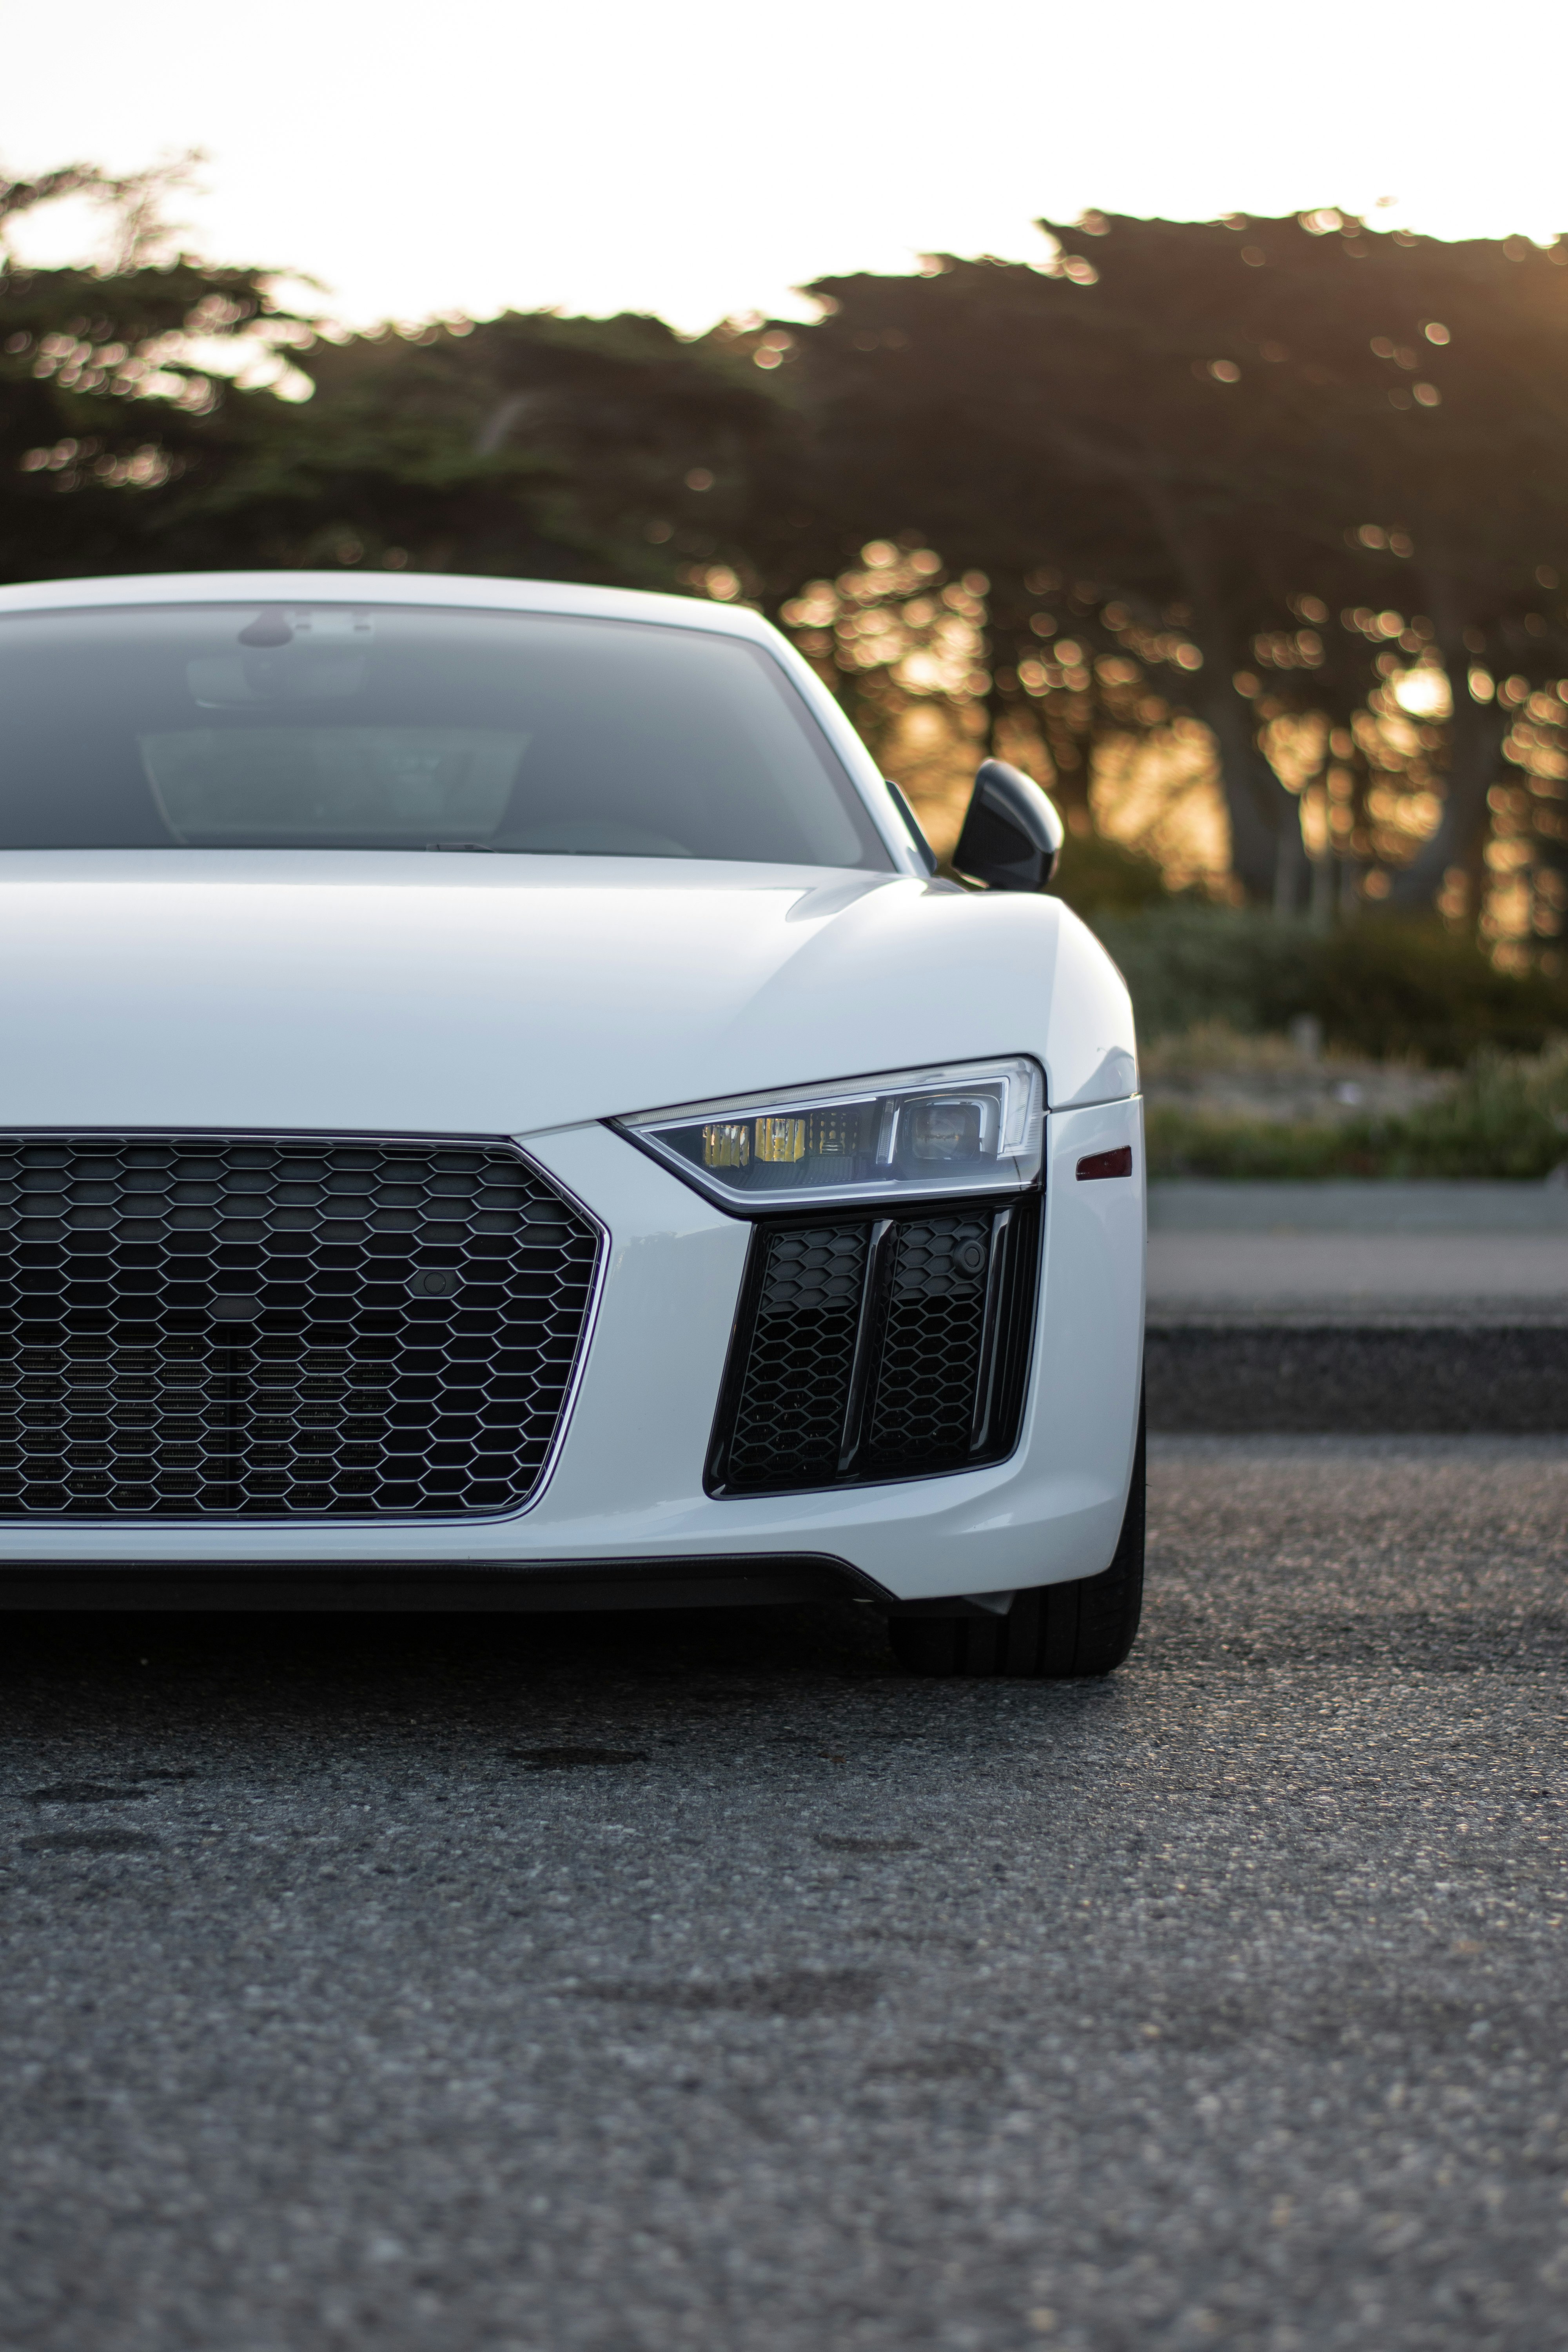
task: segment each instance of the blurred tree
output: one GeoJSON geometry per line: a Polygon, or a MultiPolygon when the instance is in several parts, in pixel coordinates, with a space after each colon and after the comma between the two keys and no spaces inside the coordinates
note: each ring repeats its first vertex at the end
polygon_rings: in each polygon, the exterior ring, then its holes
{"type": "Polygon", "coordinates": [[[921,278],[824,280],[822,323],[793,334],[817,562],[827,572],[870,535],[909,531],[989,586],[990,717],[1023,692],[1039,701],[1059,780],[1068,786],[1095,726],[1139,724],[1139,704],[1184,703],[1211,727],[1223,764],[1237,869],[1253,897],[1298,905],[1308,888],[1297,797],[1265,754],[1266,730],[1283,715],[1316,714],[1324,751],[1348,737],[1335,799],[1376,896],[1425,904],[1479,851],[1502,732],[1485,667],[1508,665],[1530,692],[1568,659],[1562,609],[1547,614],[1540,586],[1568,573],[1568,439],[1561,430],[1568,339],[1568,247],[1545,254],[1520,240],[1447,246],[1324,211],[1299,220],[1186,225],[1087,216],[1077,230],[1053,226],[1058,255],[1044,268],[939,260],[921,278]],[[1391,678],[1419,664],[1441,669],[1453,714],[1406,799],[1425,837],[1365,822],[1379,774],[1356,720],[1400,718],[1391,678]]]}
{"type": "Polygon", "coordinates": [[[1251,898],[1331,921],[1342,896],[1474,918],[1505,957],[1551,943],[1568,911],[1568,245],[1544,253],[1521,239],[1448,246],[1323,211],[1290,220],[1185,224],[1085,216],[1041,267],[932,259],[922,276],[825,280],[818,324],[735,323],[692,341],[647,317],[586,320],[538,313],[337,336],[289,310],[270,272],[213,267],[174,253],[163,210],[180,169],[121,179],[79,165],[0,184],[0,571],[5,577],[248,564],[537,573],[676,589],[779,611],[889,757],[928,759],[940,798],[984,742],[1049,767],[1082,835],[1093,763],[1145,738],[1191,762],[1194,739],[1218,746],[1236,870],[1251,898]],[[5,225],[73,193],[102,202],[115,235],[100,267],[31,271],[5,254],[5,225]]]}
{"type": "MultiPolygon", "coordinates": [[[[163,205],[188,168],[184,163],[119,179],[78,164],[27,181],[0,181],[0,575],[11,579],[121,572],[179,562],[177,521],[216,490],[233,457],[233,435],[219,421],[231,383],[288,381],[287,348],[310,331],[275,299],[268,273],[167,257],[163,205]],[[108,213],[110,248],[102,266],[30,269],[16,259],[6,233],[20,217],[64,196],[93,197],[108,213]]],[[[273,413],[279,404],[268,396],[256,414],[273,413]]]]}
{"type": "Polygon", "coordinates": [[[27,183],[0,183],[0,221],[82,191],[109,205],[119,235],[104,267],[28,270],[0,249],[0,575],[13,579],[137,570],[336,564],[586,578],[738,597],[751,583],[746,547],[754,498],[785,413],[773,389],[722,336],[687,343],[657,319],[563,320],[546,313],[325,337],[279,299],[276,274],[155,257],[169,241],[157,207],[172,174],[114,181],[83,165],[27,183]]]}
{"type": "Polygon", "coordinates": [[[775,398],[751,368],[716,343],[685,343],[659,320],[628,316],[603,321],[511,313],[478,326],[461,320],[317,342],[298,362],[315,388],[308,412],[257,441],[230,472],[207,514],[226,534],[239,529],[267,563],[342,563],[599,580],[646,587],[695,586],[719,597],[741,594],[751,486],[760,447],[774,428],[775,398]]]}

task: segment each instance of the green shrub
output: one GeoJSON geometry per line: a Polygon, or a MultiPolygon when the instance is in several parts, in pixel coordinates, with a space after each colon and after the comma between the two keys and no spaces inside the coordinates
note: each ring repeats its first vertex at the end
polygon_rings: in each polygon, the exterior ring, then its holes
{"type": "Polygon", "coordinates": [[[1439,1066],[1462,1067],[1485,1049],[1516,1054],[1539,1052],[1552,1035],[1568,1030],[1568,982],[1538,972],[1517,976],[1499,971],[1473,942],[1437,923],[1368,915],[1327,936],[1258,910],[1171,901],[1133,912],[1106,908],[1092,913],[1093,926],[1127,978],[1143,1035],[1166,1034],[1217,1021],[1246,1032],[1281,1031],[1299,1014],[1315,1014],[1329,1044],[1379,1058],[1414,1055],[1439,1066]]]}
{"type": "Polygon", "coordinates": [[[1100,835],[1068,832],[1060,854],[1050,889],[1080,915],[1089,917],[1102,910],[1131,912],[1170,901],[1162,868],[1155,860],[1100,835]]]}
{"type": "Polygon", "coordinates": [[[1568,985],[1538,971],[1518,976],[1500,971],[1473,941],[1439,925],[1376,916],[1362,919],[1317,942],[1310,1010],[1321,1019],[1327,1039],[1382,1058],[1412,1054],[1428,1062],[1458,1067],[1485,1047],[1513,1054],[1539,1052],[1552,1034],[1568,1028],[1568,985]]]}
{"type": "Polygon", "coordinates": [[[1310,1009],[1315,938],[1301,925],[1279,923],[1256,910],[1177,902],[1132,915],[1109,910],[1093,914],[1093,927],[1121,970],[1131,993],[1142,1034],[1180,1034],[1215,1022],[1243,1032],[1285,1029],[1292,1016],[1310,1009]]]}
{"type": "Polygon", "coordinates": [[[1194,1113],[1175,1106],[1152,1106],[1147,1114],[1147,1152],[1150,1176],[1292,1180],[1340,1177],[1542,1180],[1568,1159],[1568,1042],[1562,1042],[1533,1059],[1484,1053],[1446,1097],[1399,1117],[1288,1123],[1194,1113]]]}

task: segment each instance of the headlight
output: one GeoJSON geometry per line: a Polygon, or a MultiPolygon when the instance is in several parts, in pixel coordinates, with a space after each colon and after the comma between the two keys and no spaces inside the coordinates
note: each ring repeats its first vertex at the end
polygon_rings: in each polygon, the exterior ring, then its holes
{"type": "Polygon", "coordinates": [[[1043,1158],[1044,1080],[1037,1063],[1019,1057],[846,1081],[640,1115],[614,1124],[720,1204],[743,1210],[1020,1191],[1037,1182],[1043,1158]]]}

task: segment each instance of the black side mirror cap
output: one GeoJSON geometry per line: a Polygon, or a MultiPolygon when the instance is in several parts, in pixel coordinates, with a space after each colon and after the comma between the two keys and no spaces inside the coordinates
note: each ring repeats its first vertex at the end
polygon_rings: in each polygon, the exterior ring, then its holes
{"type": "Polygon", "coordinates": [[[1039,893],[1049,884],[1064,838],[1064,828],[1058,812],[1040,787],[1016,767],[997,760],[986,760],[977,771],[973,793],[952,859],[953,866],[962,874],[993,889],[1039,893]]]}
{"type": "Polygon", "coordinates": [[[935,875],[940,860],[926,837],[911,805],[899,785],[890,779],[884,779],[886,786],[892,797],[918,852],[929,873],[935,875]]]}

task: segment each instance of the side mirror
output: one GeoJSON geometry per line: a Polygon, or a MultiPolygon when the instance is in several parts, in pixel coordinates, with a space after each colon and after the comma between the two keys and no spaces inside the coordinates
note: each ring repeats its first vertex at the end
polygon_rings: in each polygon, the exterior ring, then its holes
{"type": "Polygon", "coordinates": [[[1042,789],[1015,766],[990,759],[981,765],[952,863],[958,871],[994,890],[1039,892],[1048,885],[1065,835],[1061,819],[1042,789]]]}

